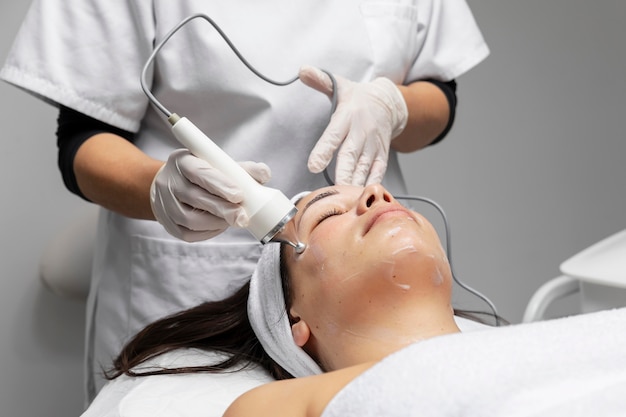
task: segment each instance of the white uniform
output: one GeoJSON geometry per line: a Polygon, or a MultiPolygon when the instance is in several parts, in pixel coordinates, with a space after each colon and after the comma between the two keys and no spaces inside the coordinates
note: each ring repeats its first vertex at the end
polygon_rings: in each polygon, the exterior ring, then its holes
{"type": "MultiPolygon", "coordinates": [[[[314,65],[357,82],[383,75],[400,84],[428,77],[448,81],[469,70],[488,55],[487,47],[464,0],[352,0],[330,1],[243,0],[235,2],[148,0],[35,0],[0,75],[3,79],[56,104],[62,104],[117,127],[137,133],[136,144],[150,156],[164,160],[178,145],[162,115],[152,108],[140,87],[140,72],[154,44],[183,19],[194,13],[205,13],[215,20],[252,65],[271,79],[282,81],[293,78],[302,64],[314,65]]],[[[329,120],[329,98],[299,83],[284,87],[272,86],[248,71],[214,29],[204,20],[195,20],[172,37],[159,55],[151,75],[153,92],[168,109],[190,119],[236,160],[265,161],[273,171],[270,186],[281,189],[287,196],[326,185],[323,176],[310,174],[306,167],[307,156],[329,120]]],[[[103,209],[99,225],[91,291],[88,302],[87,365],[89,399],[101,388],[100,366],[108,367],[125,341],[145,324],[172,312],[209,300],[227,297],[250,276],[259,253],[258,243],[244,230],[231,230],[207,242],[188,244],[171,238],[157,222],[132,220],[103,209]]],[[[396,156],[392,151],[384,184],[394,193],[406,192],[396,156]]]]}

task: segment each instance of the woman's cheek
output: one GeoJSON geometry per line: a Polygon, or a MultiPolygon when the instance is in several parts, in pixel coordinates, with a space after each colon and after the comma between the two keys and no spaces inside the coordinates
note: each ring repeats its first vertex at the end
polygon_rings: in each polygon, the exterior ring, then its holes
{"type": "Polygon", "coordinates": [[[346,273],[346,269],[350,267],[349,260],[359,259],[359,255],[354,253],[348,246],[342,238],[344,235],[339,231],[335,229],[335,234],[330,227],[327,231],[311,234],[305,253],[308,258],[307,262],[310,262],[313,269],[318,277],[321,285],[327,285],[336,282],[337,278],[342,276],[346,273]]]}
{"type": "Polygon", "coordinates": [[[309,236],[309,240],[310,241],[306,242],[307,247],[304,253],[306,257],[308,262],[310,262],[312,267],[315,271],[322,272],[326,269],[326,265],[329,259],[328,251],[324,243],[327,240],[324,238],[320,238],[317,234],[313,234],[309,236]]]}
{"type": "Polygon", "coordinates": [[[309,234],[307,242],[303,242],[308,246],[304,253],[307,257],[311,257],[316,264],[321,267],[325,265],[329,262],[329,259],[334,259],[338,255],[337,251],[342,245],[339,240],[345,235],[338,229],[332,227],[332,220],[326,220],[326,222],[322,223],[309,234]]]}

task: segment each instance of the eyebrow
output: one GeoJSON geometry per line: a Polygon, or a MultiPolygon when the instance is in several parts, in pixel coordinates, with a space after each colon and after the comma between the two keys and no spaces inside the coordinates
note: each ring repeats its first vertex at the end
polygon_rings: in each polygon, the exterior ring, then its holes
{"type": "Polygon", "coordinates": [[[300,215],[300,220],[297,222],[299,223],[303,216],[305,211],[312,205],[317,202],[327,197],[339,194],[339,191],[335,190],[328,190],[317,195],[306,204],[302,210],[301,214],[300,215]]]}

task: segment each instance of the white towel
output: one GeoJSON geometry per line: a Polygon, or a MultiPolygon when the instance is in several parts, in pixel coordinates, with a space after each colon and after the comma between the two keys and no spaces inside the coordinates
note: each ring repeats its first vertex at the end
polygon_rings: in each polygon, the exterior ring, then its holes
{"type": "MultiPolygon", "coordinates": [[[[276,243],[268,243],[263,248],[261,256],[250,282],[250,292],[248,300],[248,316],[253,329],[265,350],[274,360],[295,377],[300,377],[322,373],[322,371],[315,361],[301,348],[294,343],[285,305],[280,272],[280,245],[276,243]]],[[[298,201],[305,193],[300,193],[291,200],[298,201]]]]}
{"type": "Polygon", "coordinates": [[[321,417],[377,416],[395,417],[418,416],[462,416],[467,417],[520,416],[585,416],[626,416],[626,308],[533,323],[522,324],[474,332],[442,336],[416,343],[388,357],[351,382],[332,399],[321,417]]]}

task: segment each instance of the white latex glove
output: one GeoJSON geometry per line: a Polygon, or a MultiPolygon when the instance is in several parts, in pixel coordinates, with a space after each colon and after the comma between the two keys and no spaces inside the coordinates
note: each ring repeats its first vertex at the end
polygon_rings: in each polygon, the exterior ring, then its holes
{"type": "MultiPolygon", "coordinates": [[[[337,84],[337,106],[327,127],[309,156],[308,165],[309,170],[314,173],[322,172],[329,164],[335,151],[339,149],[337,156],[335,179],[335,184],[362,185],[381,182],[386,170],[391,140],[400,134],[406,126],[408,115],[408,110],[401,92],[391,80],[381,77],[369,82],[357,83],[339,76],[334,76],[337,84]]],[[[331,97],[333,92],[333,86],[330,76],[316,67],[304,66],[299,70],[299,78],[306,85],[331,97]]]]}
{"type": "MultiPolygon", "coordinates": [[[[150,199],[152,210],[158,222],[162,224],[171,235],[189,242],[205,240],[220,234],[230,226],[246,227],[250,219],[240,204],[243,198],[242,191],[224,174],[205,161],[192,155],[187,149],[180,149],[173,152],[154,178],[150,190],[150,199]]],[[[264,183],[272,177],[269,167],[263,163],[247,162],[238,163],[258,182],[264,183]]]]}

